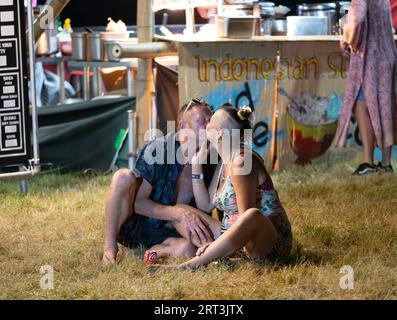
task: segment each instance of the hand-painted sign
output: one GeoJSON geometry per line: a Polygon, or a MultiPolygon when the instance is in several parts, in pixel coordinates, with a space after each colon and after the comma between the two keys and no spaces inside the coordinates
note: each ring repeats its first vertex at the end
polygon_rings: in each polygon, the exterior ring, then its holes
{"type": "MultiPolygon", "coordinates": [[[[293,163],[299,164],[331,162],[332,156],[329,151],[333,149],[333,142],[342,105],[345,85],[348,69],[348,59],[341,54],[338,41],[254,41],[250,42],[219,42],[179,43],[179,93],[181,105],[193,97],[202,97],[217,109],[226,104],[239,108],[244,105],[249,105],[254,112],[253,148],[263,156],[269,168],[282,169],[293,163]]],[[[348,144],[353,147],[354,152],[359,150],[357,126],[353,123],[350,129],[348,144]]]]}

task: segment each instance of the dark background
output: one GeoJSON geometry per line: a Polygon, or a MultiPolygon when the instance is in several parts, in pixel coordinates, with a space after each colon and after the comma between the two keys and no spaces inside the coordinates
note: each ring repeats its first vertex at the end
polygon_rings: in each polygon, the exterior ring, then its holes
{"type": "MultiPolygon", "coordinates": [[[[115,0],[111,1],[107,0],[72,0],[65,9],[61,16],[62,20],[69,17],[72,21],[72,26],[80,27],[83,26],[105,26],[107,23],[107,18],[110,17],[116,21],[119,19],[123,20],[127,25],[136,25],[136,12],[137,0],[115,0]]],[[[310,3],[327,2],[324,0],[306,0],[298,1],[284,0],[282,1],[272,1],[277,5],[281,4],[287,6],[295,12],[289,14],[295,14],[297,4],[306,3],[310,3]]],[[[185,19],[184,12],[180,11],[168,11],[169,15],[168,24],[185,24],[185,19]]],[[[156,24],[161,24],[162,12],[158,12],[156,15],[156,24]]],[[[204,23],[206,20],[202,20],[196,13],[196,23],[204,23]]],[[[39,3],[45,3],[45,1],[39,1],[39,3]]]]}

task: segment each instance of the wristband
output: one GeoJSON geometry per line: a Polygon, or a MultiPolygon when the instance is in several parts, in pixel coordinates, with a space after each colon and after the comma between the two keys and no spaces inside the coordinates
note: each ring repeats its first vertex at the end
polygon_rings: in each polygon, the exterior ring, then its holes
{"type": "Polygon", "coordinates": [[[204,175],[202,174],[192,174],[192,179],[198,180],[202,180],[204,179],[204,175]]]}

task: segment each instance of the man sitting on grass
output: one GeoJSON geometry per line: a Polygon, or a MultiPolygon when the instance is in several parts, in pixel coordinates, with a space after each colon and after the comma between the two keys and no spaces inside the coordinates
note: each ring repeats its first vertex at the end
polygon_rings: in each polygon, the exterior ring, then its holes
{"type": "MultiPolygon", "coordinates": [[[[186,156],[189,146],[193,143],[198,147],[199,131],[206,128],[212,114],[210,106],[206,103],[193,98],[189,103],[183,106],[179,112],[179,129],[191,129],[195,134],[194,138],[171,133],[146,144],[139,153],[136,164],[134,173],[127,169],[122,169],[116,172],[112,179],[111,185],[105,203],[105,241],[102,261],[104,265],[115,264],[118,251],[118,243],[130,248],[142,246],[148,248],[162,243],[162,255],[177,256],[185,255],[194,256],[198,247],[213,240],[213,235],[206,220],[207,214],[189,205],[193,199],[193,192],[191,179],[192,169],[190,164],[184,164],[177,160],[177,152],[182,153],[182,158],[186,156]],[[156,158],[164,161],[148,161],[149,158],[156,158]],[[161,148],[161,153],[157,154],[161,148]]],[[[206,166],[205,180],[209,183],[212,177],[214,167],[206,166]]]]}

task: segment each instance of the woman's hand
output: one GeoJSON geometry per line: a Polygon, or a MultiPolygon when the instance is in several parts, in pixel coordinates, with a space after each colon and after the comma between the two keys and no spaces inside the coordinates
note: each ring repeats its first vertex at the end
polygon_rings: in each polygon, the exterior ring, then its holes
{"type": "Polygon", "coordinates": [[[205,163],[207,159],[208,153],[208,143],[206,142],[202,142],[202,143],[198,152],[197,152],[193,155],[192,160],[191,159],[193,165],[200,165],[205,163]]]}
{"type": "Polygon", "coordinates": [[[347,57],[351,56],[350,55],[350,47],[348,43],[343,40],[341,40],[340,45],[341,51],[342,49],[342,54],[347,57]]]}
{"type": "Polygon", "coordinates": [[[203,245],[197,250],[196,255],[197,256],[198,256],[202,255],[211,244],[213,242],[209,242],[203,245]]]}

